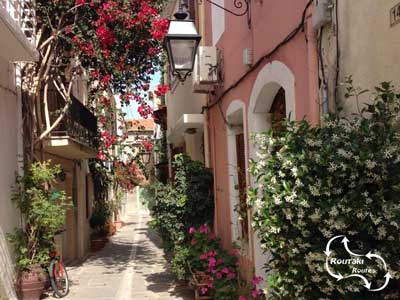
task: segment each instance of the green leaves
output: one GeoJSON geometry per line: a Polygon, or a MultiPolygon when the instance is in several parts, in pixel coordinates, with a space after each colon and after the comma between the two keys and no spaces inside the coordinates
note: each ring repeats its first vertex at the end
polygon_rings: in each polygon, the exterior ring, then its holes
{"type": "MultiPolygon", "coordinates": [[[[364,291],[354,289],[354,282],[344,281],[339,285],[332,280],[322,266],[325,258],[323,254],[327,241],[335,235],[345,235],[357,242],[353,245],[355,253],[365,253],[374,248],[384,255],[387,261],[395,262],[400,257],[398,228],[400,228],[400,201],[398,197],[400,182],[400,141],[396,126],[400,109],[400,98],[391,83],[385,82],[374,89],[374,102],[366,106],[361,113],[349,120],[334,114],[325,116],[321,126],[314,128],[309,126],[306,121],[293,122],[289,121],[284,122],[282,131],[273,135],[272,132],[257,134],[255,140],[258,147],[257,158],[250,161],[250,170],[257,182],[257,189],[250,189],[248,195],[255,211],[253,221],[261,239],[263,248],[272,254],[273,259],[265,263],[275,272],[270,278],[269,286],[269,299],[297,299],[318,300],[365,299],[364,291]]],[[[346,96],[356,98],[368,91],[354,88],[351,76],[347,83],[346,96]]],[[[380,295],[381,299],[395,291],[395,287],[388,287],[380,295]]],[[[397,262],[388,266],[394,272],[398,269],[397,262]]],[[[337,255],[346,255],[339,248],[337,255]]]]}
{"type": "Polygon", "coordinates": [[[63,227],[65,223],[66,210],[70,205],[64,191],[58,191],[52,185],[56,182],[56,177],[60,172],[62,168],[58,165],[52,165],[50,161],[44,162],[35,162],[25,171],[25,175],[21,177],[17,177],[17,182],[11,199],[17,204],[24,216],[25,225],[23,229],[16,229],[14,234],[9,235],[9,240],[13,244],[17,257],[17,266],[21,269],[28,269],[35,265],[45,265],[49,259],[48,252],[54,248],[54,238],[56,231],[63,227]]]}

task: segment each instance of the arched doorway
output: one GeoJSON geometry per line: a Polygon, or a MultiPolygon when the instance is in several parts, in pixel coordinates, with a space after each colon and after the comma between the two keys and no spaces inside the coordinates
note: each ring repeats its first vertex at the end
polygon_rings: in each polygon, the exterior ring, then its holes
{"type": "MultiPolygon", "coordinates": [[[[275,131],[280,130],[284,117],[294,119],[295,115],[295,77],[291,70],[284,64],[278,61],[273,61],[262,68],[258,74],[252,89],[247,117],[248,121],[248,133],[254,133],[263,132],[272,128],[275,131]]],[[[261,247],[260,240],[256,232],[251,236],[253,249],[253,258],[256,275],[265,278],[267,275],[264,268],[269,259],[268,254],[261,247]]],[[[249,144],[249,157],[256,160],[257,158],[256,153],[257,149],[252,141],[249,144]]],[[[254,186],[254,178],[250,178],[250,184],[254,186]]]]}

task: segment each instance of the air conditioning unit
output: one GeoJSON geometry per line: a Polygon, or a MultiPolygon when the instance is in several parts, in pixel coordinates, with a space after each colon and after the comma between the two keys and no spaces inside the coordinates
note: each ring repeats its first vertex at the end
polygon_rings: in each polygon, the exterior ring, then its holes
{"type": "Polygon", "coordinates": [[[332,0],[318,0],[314,9],[312,16],[312,23],[314,30],[318,30],[322,27],[331,22],[332,22],[332,10],[334,6],[332,0]]]}
{"type": "Polygon", "coordinates": [[[219,52],[216,47],[200,46],[196,57],[195,66],[193,72],[193,92],[198,93],[206,93],[210,92],[213,88],[213,86],[219,84],[220,82],[221,63],[219,57],[219,52]]]}

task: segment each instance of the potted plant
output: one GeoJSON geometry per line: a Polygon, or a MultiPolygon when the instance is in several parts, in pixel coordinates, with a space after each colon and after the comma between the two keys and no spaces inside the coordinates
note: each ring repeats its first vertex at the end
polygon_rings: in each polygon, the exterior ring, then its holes
{"type": "Polygon", "coordinates": [[[8,239],[14,247],[16,256],[17,276],[16,288],[18,296],[20,300],[39,300],[47,280],[45,269],[50,261],[49,253],[55,249],[54,237],[57,231],[64,226],[67,204],[67,198],[64,191],[58,191],[54,186],[57,179],[57,175],[61,172],[60,166],[52,166],[50,161],[44,162],[36,162],[30,165],[25,171],[23,176],[17,176],[16,180],[16,184],[12,195],[12,199],[20,210],[23,220],[23,226],[15,230],[13,234],[8,235],[8,239]]]}
{"type": "Polygon", "coordinates": [[[112,214],[109,201],[105,200],[100,200],[95,202],[94,211],[89,221],[91,229],[93,230],[91,236],[91,251],[96,252],[104,248],[108,240],[107,234],[108,235],[110,231],[109,225],[109,221],[111,218],[112,214]]]}

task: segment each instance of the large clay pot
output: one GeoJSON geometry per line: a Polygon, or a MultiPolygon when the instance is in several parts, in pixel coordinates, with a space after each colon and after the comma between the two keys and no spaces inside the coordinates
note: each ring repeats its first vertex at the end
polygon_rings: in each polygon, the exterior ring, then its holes
{"type": "Polygon", "coordinates": [[[19,300],[39,300],[44,290],[47,279],[47,276],[43,268],[39,267],[35,267],[28,271],[23,271],[19,272],[16,285],[18,297],[19,300]]]}

